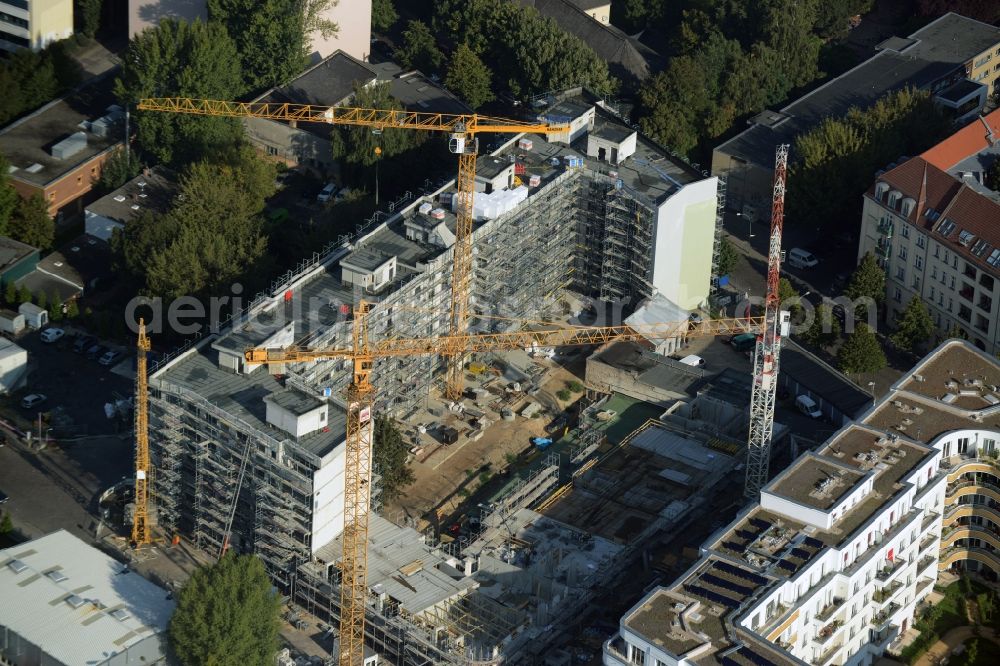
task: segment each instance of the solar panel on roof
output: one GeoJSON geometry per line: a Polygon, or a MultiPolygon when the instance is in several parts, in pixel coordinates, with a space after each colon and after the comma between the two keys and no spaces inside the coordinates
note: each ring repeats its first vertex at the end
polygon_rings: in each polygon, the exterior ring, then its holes
{"type": "Polygon", "coordinates": [[[777,563],[780,568],[790,571],[794,572],[796,570],[796,566],[790,562],[786,560],[779,560],[777,563]]]}
{"type": "Polygon", "coordinates": [[[771,527],[773,525],[771,523],[765,520],[756,517],[750,519],[749,522],[762,530],[765,530],[771,527]]]}
{"type": "Polygon", "coordinates": [[[708,583],[722,588],[738,594],[742,596],[748,596],[753,593],[753,589],[748,587],[737,584],[714,575],[710,573],[706,573],[701,576],[701,580],[708,583]]]}
{"type": "Polygon", "coordinates": [[[809,559],[811,554],[807,551],[800,548],[791,548],[790,554],[800,559],[809,559]]]}
{"type": "Polygon", "coordinates": [[[804,540],[804,544],[811,547],[816,548],[822,548],[823,542],[817,539],[812,537],[806,536],[804,540]]]}

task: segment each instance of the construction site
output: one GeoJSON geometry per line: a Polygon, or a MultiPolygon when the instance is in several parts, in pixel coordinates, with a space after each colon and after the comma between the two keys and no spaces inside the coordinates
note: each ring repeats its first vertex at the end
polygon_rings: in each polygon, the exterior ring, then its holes
{"type": "MultiPolygon", "coordinates": [[[[256,554],[290,602],[317,622],[339,627],[340,663],[361,663],[361,640],[389,664],[513,664],[538,650],[552,616],[574,613],[654,533],[681,522],[742,458],[750,415],[744,389],[738,406],[708,409],[705,397],[671,406],[618,410],[607,405],[617,397],[589,390],[578,417],[547,438],[537,438],[538,424],[565,417],[565,405],[544,386],[564,364],[552,359],[565,343],[584,348],[580,361],[599,343],[622,339],[649,343],[758,330],[760,318],[689,325],[686,314],[706,305],[712,286],[724,196],[719,182],[668,156],[597,106],[576,100],[554,101],[544,119],[545,133],[518,133],[492,154],[471,161],[460,153],[459,178],[326,253],[262,297],[228,327],[153,367],[149,380],[149,467],[158,529],[220,556],[229,550],[256,554]],[[529,461],[478,489],[472,500],[479,514],[458,536],[440,533],[440,516],[405,515],[382,507],[378,469],[371,466],[372,407],[412,437],[415,461],[427,446],[461,449],[499,423],[515,447],[538,443],[529,461]],[[613,300],[623,315],[652,298],[686,315],[654,336],[631,327],[575,328],[591,299],[613,300]]],[[[169,101],[176,112],[206,113],[188,100],[169,101]]],[[[453,152],[472,139],[452,133],[453,152]]],[[[460,487],[459,469],[449,474],[460,487]]]]}

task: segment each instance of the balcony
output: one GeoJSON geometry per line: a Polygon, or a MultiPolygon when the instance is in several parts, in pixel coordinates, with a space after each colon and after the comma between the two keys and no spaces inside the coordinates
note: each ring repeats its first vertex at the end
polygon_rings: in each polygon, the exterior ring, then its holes
{"type": "Polygon", "coordinates": [[[887,219],[883,219],[878,222],[876,226],[876,230],[883,236],[887,239],[893,237],[893,225],[891,221],[887,219]]]}
{"type": "Polygon", "coordinates": [[[821,622],[825,622],[831,618],[840,608],[842,608],[846,600],[842,598],[837,598],[835,597],[832,602],[818,612],[815,617],[821,622]]]}
{"type": "Polygon", "coordinates": [[[921,554],[933,546],[939,543],[939,540],[935,534],[930,533],[921,541],[918,547],[918,553],[921,554]]]}
{"type": "Polygon", "coordinates": [[[844,625],[840,620],[835,620],[819,630],[813,640],[816,643],[820,645],[825,645],[837,634],[839,629],[844,625]]]}
{"type": "Polygon", "coordinates": [[[934,584],[934,580],[930,578],[921,578],[917,583],[915,589],[915,595],[918,596],[934,584]]]}
{"type": "Polygon", "coordinates": [[[873,601],[880,607],[896,595],[895,594],[903,587],[902,581],[894,581],[888,585],[875,591],[872,597],[873,601]]]}
{"type": "Polygon", "coordinates": [[[885,609],[873,615],[870,621],[871,624],[878,629],[880,629],[887,624],[890,619],[901,607],[900,605],[894,602],[885,609]]]}
{"type": "Polygon", "coordinates": [[[937,558],[933,555],[928,555],[923,557],[918,561],[917,568],[917,574],[925,570],[935,562],[937,558]]]}
{"type": "Polygon", "coordinates": [[[828,663],[835,654],[843,648],[844,644],[842,641],[838,641],[820,654],[819,658],[814,663],[818,666],[823,666],[828,663]]]}
{"type": "Polygon", "coordinates": [[[992,312],[992,298],[980,294],[980,297],[977,303],[977,307],[982,310],[988,313],[992,312]]]}
{"type": "Polygon", "coordinates": [[[891,561],[887,561],[876,574],[876,577],[879,581],[886,582],[890,581],[896,574],[906,566],[907,562],[900,557],[896,557],[891,561]]]}
{"type": "Polygon", "coordinates": [[[937,521],[940,519],[940,514],[935,512],[931,512],[924,516],[921,525],[921,531],[925,531],[937,521]]]}

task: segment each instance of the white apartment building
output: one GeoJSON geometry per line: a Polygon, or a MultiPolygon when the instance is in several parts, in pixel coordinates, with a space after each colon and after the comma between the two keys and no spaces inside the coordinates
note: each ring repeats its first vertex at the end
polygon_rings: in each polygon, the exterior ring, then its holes
{"type": "Polygon", "coordinates": [[[1000,146],[995,143],[1000,136],[1000,110],[978,119],[919,157],[910,158],[880,174],[864,197],[858,259],[871,252],[886,270],[887,321],[892,322],[914,296],[924,300],[941,336],[955,328],[961,329],[976,346],[995,355],[1000,351],[996,284],[1000,277],[1000,195],[984,185],[984,173],[1000,155],[1000,146]]]}
{"type": "Polygon", "coordinates": [[[862,418],[836,432],[819,451],[805,453],[761,490],[760,500],[702,546],[702,557],[674,583],[651,591],[621,618],[619,630],[604,646],[604,664],[660,666],[703,663],[712,658],[725,666],[795,664],[852,666],[870,664],[912,625],[917,607],[931,591],[941,569],[972,568],[995,580],[1000,568],[1000,493],[997,489],[996,441],[1000,438],[1000,364],[967,342],[952,339],[940,346],[900,380],[862,418]]]}
{"type": "Polygon", "coordinates": [[[53,42],[70,37],[73,33],[73,0],[1,0],[0,5],[0,49],[15,51],[22,48],[27,48],[37,51],[43,49],[53,42]]]}

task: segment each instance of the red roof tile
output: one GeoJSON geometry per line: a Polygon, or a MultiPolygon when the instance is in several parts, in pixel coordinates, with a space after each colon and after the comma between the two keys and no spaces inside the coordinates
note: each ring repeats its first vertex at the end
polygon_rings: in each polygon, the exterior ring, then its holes
{"type": "MultiPolygon", "coordinates": [[[[877,182],[886,182],[894,190],[898,190],[902,195],[893,212],[900,216],[902,199],[909,197],[917,202],[907,221],[932,234],[936,240],[947,245],[955,252],[993,274],[1000,272],[1000,266],[994,267],[985,263],[993,248],[1000,248],[1000,205],[996,201],[977,192],[956,178],[920,157],[915,157],[881,175],[866,196],[873,198],[877,182]],[[943,235],[938,231],[946,219],[955,223],[949,234],[943,235]],[[963,230],[973,235],[967,244],[961,244],[960,237],[963,230]],[[972,251],[980,240],[985,241],[990,247],[979,245],[980,252],[974,255],[972,251]],[[925,212],[931,208],[941,215],[932,220],[925,212]],[[922,207],[918,201],[922,196],[922,189],[926,200],[922,207]]],[[[888,191],[882,200],[882,205],[887,205],[888,191]]]]}
{"type": "Polygon", "coordinates": [[[982,118],[978,118],[927,151],[920,156],[936,167],[947,170],[970,156],[977,154],[991,145],[987,137],[987,124],[990,129],[995,141],[1000,140],[1000,108],[982,118]]]}

